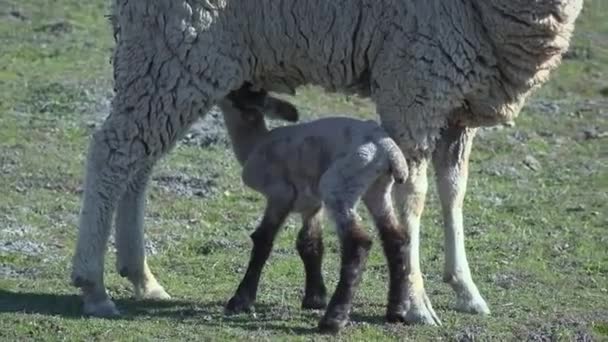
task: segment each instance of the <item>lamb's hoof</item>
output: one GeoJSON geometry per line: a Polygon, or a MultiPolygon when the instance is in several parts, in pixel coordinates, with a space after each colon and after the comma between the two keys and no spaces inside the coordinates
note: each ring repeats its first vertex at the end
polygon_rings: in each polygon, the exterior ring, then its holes
{"type": "Polygon", "coordinates": [[[323,317],[318,325],[319,332],[323,334],[337,334],[341,329],[345,327],[349,320],[333,317],[335,318],[329,318],[323,317]]]}
{"type": "Polygon", "coordinates": [[[428,297],[424,291],[412,297],[406,301],[405,307],[409,308],[405,316],[404,321],[407,324],[419,324],[435,326],[436,325],[441,325],[441,322],[434,310],[428,297]]]}
{"type": "Polygon", "coordinates": [[[406,316],[407,314],[405,310],[388,310],[386,314],[385,318],[388,323],[406,323],[406,316]]]}
{"type": "Polygon", "coordinates": [[[326,297],[325,295],[313,295],[309,296],[305,296],[302,302],[302,309],[314,310],[323,309],[327,306],[327,302],[326,297]]]}
{"type": "Polygon", "coordinates": [[[113,301],[108,298],[100,301],[95,302],[84,300],[83,310],[85,315],[103,318],[115,318],[120,316],[120,313],[113,302],[113,301]]]}
{"type": "Polygon", "coordinates": [[[483,298],[478,294],[472,298],[468,297],[468,298],[457,297],[457,301],[455,306],[455,310],[461,312],[473,314],[488,315],[491,313],[489,308],[487,304],[483,298]]]}
{"type": "Polygon", "coordinates": [[[253,304],[251,300],[247,298],[238,296],[233,296],[228,302],[225,307],[224,313],[227,315],[233,315],[241,313],[249,313],[253,311],[253,304]]]}

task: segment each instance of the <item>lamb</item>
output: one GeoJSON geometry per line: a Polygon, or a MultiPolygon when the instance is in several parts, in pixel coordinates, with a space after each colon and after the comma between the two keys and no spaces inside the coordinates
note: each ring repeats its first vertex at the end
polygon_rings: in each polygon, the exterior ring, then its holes
{"type": "Polygon", "coordinates": [[[262,269],[271,251],[275,237],[290,212],[301,214],[303,225],[297,243],[298,251],[305,265],[306,281],[303,308],[325,308],[325,289],[321,273],[322,248],[319,221],[321,207],[329,212],[336,225],[342,248],[341,282],[337,286],[332,302],[342,299],[345,303],[336,309],[328,311],[319,324],[322,331],[336,331],[345,324],[352,304],[352,300],[372,242],[360,225],[355,206],[362,199],[372,216],[381,236],[390,271],[389,302],[386,316],[392,321],[401,321],[405,311],[401,302],[390,300],[401,296],[394,292],[400,291],[406,270],[395,267],[395,260],[401,257],[401,245],[407,238],[396,217],[392,204],[391,190],[393,182],[402,183],[407,179],[407,164],[398,146],[374,120],[363,121],[344,117],[330,117],[311,122],[268,130],[262,113],[295,122],[299,115],[291,104],[266,95],[265,91],[253,92],[248,84],[236,91],[231,93],[220,105],[235,154],[243,167],[242,177],[245,184],[266,197],[266,208],[260,224],[251,237],[254,244],[248,269],[236,293],[225,307],[228,313],[248,311],[255,300],[262,269]],[[345,232],[354,230],[356,240],[345,232]]]}
{"type": "MultiPolygon", "coordinates": [[[[148,269],[142,244],[145,190],[154,165],[207,109],[247,82],[267,90],[293,93],[298,86],[314,83],[330,91],[353,92],[372,98],[383,127],[408,159],[409,176],[404,184],[394,186],[394,197],[411,244],[404,252],[401,265],[407,272],[399,300],[407,310],[405,320],[409,323],[439,324],[423,284],[419,258],[419,226],[427,188],[426,169],[433,155],[451,157],[435,164],[446,171],[439,175],[446,230],[446,277],[455,289],[463,310],[487,312],[487,308],[472,281],[464,253],[461,204],[466,183],[466,163],[475,127],[514,121],[527,98],[546,81],[567,48],[584,0],[466,0],[460,1],[334,0],[330,1],[210,0],[156,0],[144,2],[113,0],[113,15],[119,32],[113,57],[115,91],[111,112],[102,127],[93,134],[88,153],[78,236],[71,274],[72,283],[82,290],[85,313],[98,316],[113,316],[119,313],[106,292],[103,276],[108,236],[114,213],[118,242],[117,270],[132,282],[137,296],[144,298],[164,298],[168,296],[148,269]]],[[[356,229],[343,233],[358,242],[356,229]]],[[[336,308],[345,303],[339,299],[336,308]]]]}

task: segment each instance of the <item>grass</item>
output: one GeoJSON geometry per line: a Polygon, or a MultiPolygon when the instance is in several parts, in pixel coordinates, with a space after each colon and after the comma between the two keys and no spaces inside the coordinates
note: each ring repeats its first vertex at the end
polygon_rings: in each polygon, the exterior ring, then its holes
{"type": "MultiPolygon", "coordinates": [[[[0,340],[217,340],[240,339],[304,340],[325,338],[313,333],[321,313],[299,310],[304,273],[294,247],[298,222],[292,218],[280,237],[262,279],[256,315],[222,316],[222,306],[236,288],[246,264],[250,246],[248,237],[261,213],[262,198],[241,186],[237,164],[225,146],[217,144],[204,148],[182,143],[156,170],[157,179],[150,190],[146,221],[151,250],[150,265],[175,300],[159,303],[132,301],[128,283],[114,272],[114,254],[108,253],[106,277],[110,292],[125,315],[117,320],[82,318],[76,290],[68,285],[70,258],[74,246],[86,147],[92,124],[106,114],[111,91],[111,68],[108,61],[113,42],[105,15],[106,2],[66,0],[0,0],[0,263],[0,340]]],[[[608,131],[608,6],[604,0],[588,0],[574,39],[573,54],[524,110],[515,128],[484,130],[478,138],[472,155],[471,176],[465,207],[468,256],[478,285],[492,308],[492,317],[480,317],[454,313],[451,289],[441,282],[443,243],[437,197],[432,182],[423,221],[422,256],[428,294],[444,323],[443,327],[415,327],[383,324],[387,272],[377,239],[352,314],[353,323],[338,337],[349,340],[572,340],[585,337],[608,341],[608,177],[606,139],[594,133],[608,131]],[[541,167],[532,171],[523,162],[530,155],[541,167]]],[[[370,114],[371,103],[355,97],[324,94],[315,88],[304,88],[293,100],[306,115],[322,112],[370,114]]],[[[324,269],[330,290],[336,285],[338,249],[332,228],[328,227],[324,269]]]]}

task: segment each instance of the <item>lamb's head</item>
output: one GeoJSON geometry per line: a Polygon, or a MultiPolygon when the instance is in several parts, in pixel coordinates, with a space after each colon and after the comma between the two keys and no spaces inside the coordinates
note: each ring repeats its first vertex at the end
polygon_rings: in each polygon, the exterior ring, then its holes
{"type": "Polygon", "coordinates": [[[245,83],[242,87],[230,93],[226,98],[231,104],[235,108],[240,112],[241,119],[252,124],[260,123],[266,116],[277,119],[290,122],[297,122],[299,118],[299,113],[295,106],[289,102],[269,95],[264,89],[254,90],[251,84],[245,83]]]}

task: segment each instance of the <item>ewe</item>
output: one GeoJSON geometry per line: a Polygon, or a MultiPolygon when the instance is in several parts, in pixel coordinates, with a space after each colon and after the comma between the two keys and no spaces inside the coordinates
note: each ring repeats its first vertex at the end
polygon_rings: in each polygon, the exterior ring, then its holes
{"type": "MultiPolygon", "coordinates": [[[[531,93],[545,82],[567,48],[584,0],[464,0],[460,1],[338,0],[281,1],[265,0],[159,0],[141,1],[113,0],[113,21],[118,34],[114,58],[115,95],[109,117],[93,136],[88,153],[85,185],[71,282],[82,289],[85,313],[100,316],[119,314],[105,290],[103,277],[106,246],[114,213],[118,241],[117,269],[131,281],[139,298],[164,298],[168,296],[147,267],[143,244],[143,223],[145,190],[154,165],[207,109],[247,81],[263,89],[290,92],[302,84],[317,84],[331,91],[355,91],[374,100],[383,127],[408,159],[409,175],[405,184],[395,186],[395,200],[411,242],[402,259],[406,275],[398,300],[407,310],[405,322],[439,324],[424,288],[419,258],[419,226],[427,188],[426,169],[439,137],[439,159],[439,182],[446,227],[446,278],[453,286],[461,310],[484,313],[489,311],[471,278],[464,251],[461,205],[466,183],[466,162],[474,132],[466,128],[513,121],[531,93]]],[[[357,229],[344,232],[344,238],[358,241],[357,229]]]]}

